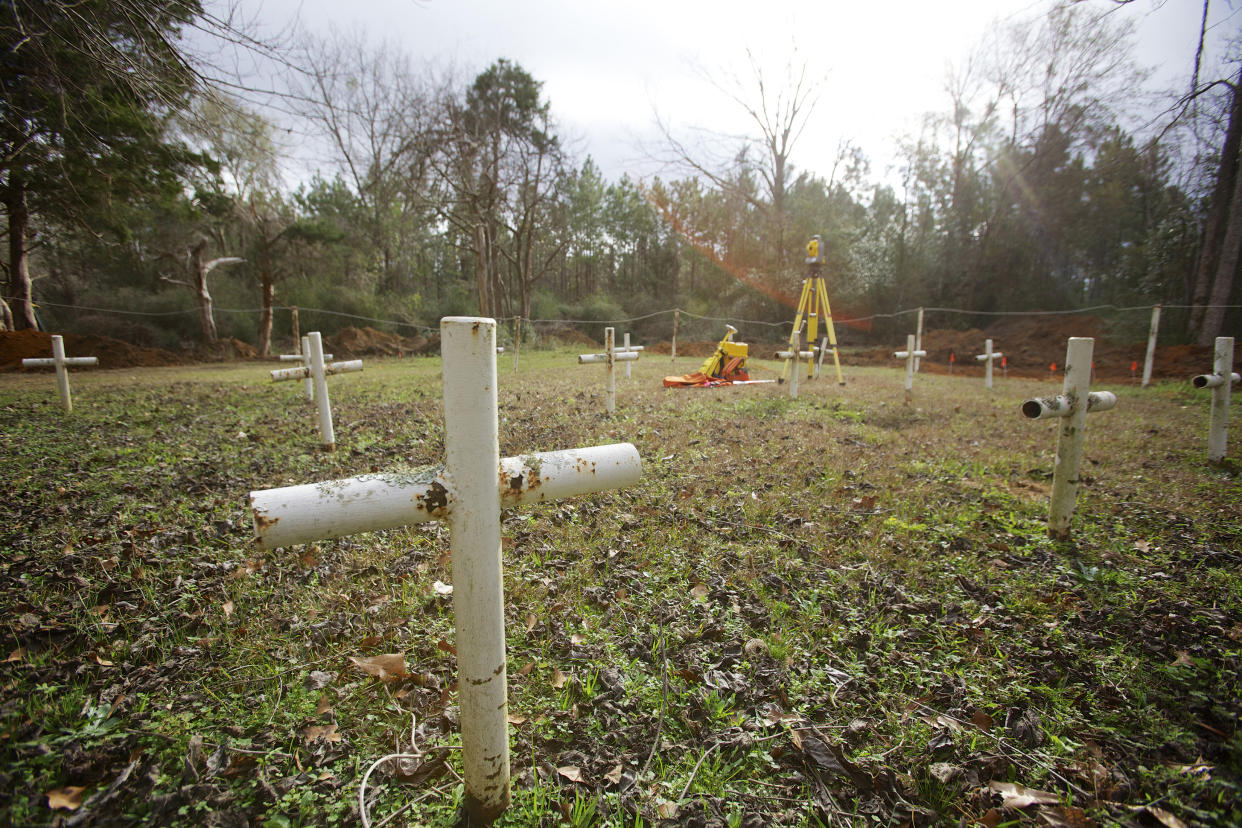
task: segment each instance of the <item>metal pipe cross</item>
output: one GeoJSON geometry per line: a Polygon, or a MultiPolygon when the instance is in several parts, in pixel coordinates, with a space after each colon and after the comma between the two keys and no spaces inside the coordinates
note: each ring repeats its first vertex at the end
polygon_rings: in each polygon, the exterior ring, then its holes
{"type": "Polygon", "coordinates": [[[620,361],[630,361],[637,360],[639,356],[638,349],[626,351],[616,349],[615,344],[614,327],[605,327],[605,348],[603,353],[587,354],[578,355],[578,364],[606,363],[606,411],[611,416],[615,411],[615,362],[620,361]]]}
{"type": "Polygon", "coordinates": [[[776,358],[783,360],[794,360],[792,366],[793,370],[791,376],[789,386],[789,395],[791,399],[798,399],[798,376],[800,368],[800,361],[804,359],[811,361],[815,356],[814,350],[800,351],[795,352],[790,350],[776,352],[776,358]]]}
{"type": "Polygon", "coordinates": [[[500,523],[500,508],[629,486],[641,478],[641,461],[635,446],[627,444],[499,458],[495,320],[483,318],[452,317],[441,319],[446,465],[414,473],[368,475],[337,481],[250,492],[250,503],[259,545],[267,548],[446,518],[450,528],[462,749],[467,809],[472,819],[489,824],[509,806],[510,789],[503,581],[500,523]]]}
{"type": "Polygon", "coordinates": [[[907,364],[904,388],[908,397],[912,393],[913,377],[916,369],[917,359],[926,356],[926,351],[917,348],[915,335],[911,334],[907,336],[907,350],[894,352],[894,358],[905,359],[907,364]]]}
{"type": "MultiPolygon", "coordinates": [[[[301,338],[301,349],[300,353],[289,355],[280,355],[278,360],[287,362],[292,361],[301,363],[308,368],[310,363],[308,337],[305,336],[301,338]]],[[[313,382],[308,372],[305,380],[304,395],[307,400],[314,400],[313,382]]],[[[325,361],[334,359],[333,354],[325,353],[324,356],[325,361]]]]}
{"type": "Polygon", "coordinates": [[[59,335],[52,335],[51,344],[53,356],[49,358],[27,358],[22,360],[23,367],[55,367],[56,371],[59,396],[66,413],[72,412],[72,402],[68,379],[68,367],[94,366],[98,364],[98,357],[65,357],[63,337],[59,335]]]}
{"type": "Polygon", "coordinates": [[[328,452],[335,449],[335,438],[330,404],[326,381],[327,376],[336,374],[363,371],[362,360],[329,363],[325,364],[325,356],[323,352],[320,332],[312,332],[306,336],[308,356],[306,365],[293,368],[272,370],[271,377],[274,382],[298,379],[310,379],[313,383],[313,397],[317,399],[318,421],[322,448],[328,452]]]}
{"type": "Polygon", "coordinates": [[[1208,457],[1211,462],[1220,463],[1226,455],[1229,408],[1232,386],[1242,381],[1242,376],[1232,371],[1235,341],[1233,337],[1216,337],[1215,344],[1213,373],[1194,377],[1191,382],[1196,389],[1210,388],[1213,392],[1209,423],[1208,457]]]}
{"type": "MultiPolygon", "coordinates": [[[[623,345],[619,352],[623,353],[634,352],[639,352],[644,350],[644,346],[631,345],[630,340],[630,333],[626,332],[623,337],[623,345]]],[[[626,379],[631,379],[631,361],[627,361],[625,367],[625,375],[626,379]]]]}
{"type": "Polygon", "coordinates": [[[1003,359],[1003,353],[998,351],[993,351],[993,340],[989,338],[985,340],[985,353],[976,356],[976,359],[985,363],[985,388],[989,390],[993,389],[993,361],[997,359],[1003,359]]]}
{"type": "Polygon", "coordinates": [[[1068,341],[1063,390],[1061,395],[1025,400],[1021,406],[1022,415],[1032,419],[1061,418],[1061,425],[1058,436],[1047,531],[1052,538],[1068,539],[1080,480],[1079,473],[1083,449],[1087,413],[1111,410],[1116,406],[1116,396],[1111,392],[1089,392],[1094,338],[1071,337],[1068,341]]]}

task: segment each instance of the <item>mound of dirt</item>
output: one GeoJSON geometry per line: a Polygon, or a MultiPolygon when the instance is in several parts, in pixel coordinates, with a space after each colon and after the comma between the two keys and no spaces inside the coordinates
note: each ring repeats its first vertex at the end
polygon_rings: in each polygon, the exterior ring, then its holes
{"type": "MultiPolygon", "coordinates": [[[[1003,353],[1009,375],[1021,377],[1059,377],[1063,367],[1068,337],[1095,337],[1094,359],[1096,379],[1115,382],[1129,381],[1135,374],[1141,378],[1146,352],[1146,342],[1115,345],[1107,340],[1103,320],[1089,315],[1028,317],[1004,317],[983,330],[973,329],[962,331],[941,329],[925,331],[922,344],[927,356],[920,361],[920,370],[936,373],[949,373],[950,355],[954,355],[953,374],[982,375],[985,369],[975,356],[983,352],[985,339],[992,338],[994,350],[1003,353]]],[[[1208,346],[1177,345],[1157,347],[1152,376],[1168,379],[1187,378],[1211,370],[1213,349],[1208,346]]],[[[870,349],[849,354],[848,361],[855,364],[896,366],[898,362],[892,355],[895,350],[904,350],[906,343],[894,343],[894,347],[870,349]]]]}
{"type": "Polygon", "coordinates": [[[333,354],[335,359],[356,359],[368,356],[396,356],[423,355],[439,351],[439,335],[429,338],[418,335],[411,337],[404,337],[397,334],[382,332],[370,327],[359,328],[351,326],[343,329],[335,335],[324,339],[324,350],[333,354]]]}
{"type": "MultiPolygon", "coordinates": [[[[66,355],[70,357],[97,357],[101,368],[155,367],[185,364],[189,361],[180,355],[162,349],[136,346],[110,337],[90,335],[63,334],[66,355]]],[[[23,359],[51,357],[51,334],[43,331],[22,330],[0,332],[0,370],[19,370],[23,359]]]]}

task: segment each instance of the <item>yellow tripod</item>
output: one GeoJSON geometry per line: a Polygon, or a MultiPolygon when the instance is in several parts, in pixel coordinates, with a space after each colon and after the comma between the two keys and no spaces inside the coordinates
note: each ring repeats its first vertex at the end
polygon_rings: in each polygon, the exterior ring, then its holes
{"type": "MultiPolygon", "coordinates": [[[[815,349],[819,320],[822,314],[829,347],[832,353],[838,384],[844,385],[835,332],[822,269],[824,258],[821,252],[820,237],[816,234],[806,246],[808,270],[808,275],[803,281],[802,290],[791,334],[789,351],[796,356],[786,360],[779,380],[782,384],[787,379],[791,363],[799,352],[804,316],[806,321],[806,338],[808,349],[815,349]]],[[[815,374],[816,360],[808,361],[807,380],[812,379],[815,374]]],[[[823,355],[821,351],[818,358],[821,365],[823,355]]]]}

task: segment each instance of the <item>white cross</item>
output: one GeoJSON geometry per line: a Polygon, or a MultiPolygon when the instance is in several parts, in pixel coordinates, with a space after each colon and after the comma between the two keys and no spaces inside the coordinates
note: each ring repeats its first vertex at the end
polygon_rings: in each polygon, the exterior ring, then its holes
{"type": "Polygon", "coordinates": [[[789,395],[791,399],[797,399],[798,395],[798,377],[800,360],[804,359],[811,360],[815,355],[813,350],[795,352],[786,350],[777,352],[776,357],[782,360],[794,360],[792,367],[793,367],[789,387],[789,395]]]}
{"type": "Polygon", "coordinates": [[[72,403],[68,379],[67,366],[93,366],[98,364],[98,357],[65,357],[63,337],[59,335],[52,335],[51,340],[53,358],[29,358],[21,360],[23,367],[55,367],[56,371],[59,395],[64,408],[67,413],[72,411],[72,403]]]}
{"type": "Polygon", "coordinates": [[[509,804],[509,763],[503,581],[500,523],[500,508],[618,488],[636,483],[641,478],[641,461],[634,445],[626,444],[499,458],[495,320],[482,318],[449,317],[441,320],[446,465],[417,473],[381,474],[249,493],[259,545],[269,548],[437,519],[447,519],[450,533],[466,805],[471,817],[489,825],[509,804]]]}
{"type": "MultiPolygon", "coordinates": [[[[644,346],[630,345],[630,333],[628,332],[623,335],[623,345],[619,352],[623,353],[634,352],[639,352],[644,350],[644,346]]],[[[625,375],[626,379],[631,379],[631,361],[626,361],[625,368],[625,375]]]]}
{"type": "Polygon", "coordinates": [[[1068,539],[1076,501],[1087,414],[1114,409],[1117,399],[1112,392],[1089,392],[1094,339],[1090,338],[1071,337],[1068,341],[1063,389],[1061,395],[1025,400],[1021,407],[1022,414],[1031,419],[1062,418],[1058,437],[1048,521],[1048,535],[1058,539],[1068,539]]]}
{"type": "Polygon", "coordinates": [[[605,330],[605,348],[603,353],[583,354],[578,356],[578,364],[606,363],[606,410],[609,415],[615,413],[615,362],[620,361],[628,361],[637,360],[639,356],[638,351],[642,348],[637,348],[627,351],[620,351],[615,348],[614,328],[608,326],[605,330]]]}
{"type": "MultiPolygon", "coordinates": [[[[279,355],[280,361],[293,361],[302,363],[304,367],[310,367],[310,358],[309,337],[305,336],[301,338],[301,353],[289,355],[279,355]]],[[[314,400],[314,390],[313,381],[308,371],[305,381],[304,392],[306,400],[314,400]]],[[[331,360],[334,358],[333,354],[325,353],[323,356],[325,361],[331,360]]]]}
{"type": "Polygon", "coordinates": [[[993,351],[993,340],[989,338],[985,340],[985,353],[976,356],[976,359],[985,363],[985,388],[989,390],[993,389],[993,368],[994,360],[1003,358],[1003,353],[998,351],[993,351]]]}
{"type": "Polygon", "coordinates": [[[1198,389],[1209,388],[1213,390],[1210,414],[1208,449],[1209,460],[1214,463],[1220,463],[1225,457],[1227,445],[1227,433],[1232,385],[1242,382],[1242,376],[1232,371],[1235,340],[1231,337],[1217,337],[1215,341],[1214,362],[1213,374],[1199,375],[1192,379],[1193,386],[1198,389]]]}
{"type": "Polygon", "coordinates": [[[907,365],[904,386],[907,398],[912,394],[913,377],[918,358],[926,356],[926,351],[916,348],[916,336],[912,334],[907,336],[907,350],[894,352],[894,358],[905,359],[907,365]]]}
{"type": "Polygon", "coordinates": [[[271,370],[272,381],[276,382],[297,379],[309,379],[313,381],[314,391],[312,395],[317,400],[318,420],[322,448],[328,452],[335,449],[335,441],[331,410],[326,381],[327,376],[342,373],[363,371],[363,365],[361,360],[325,364],[320,332],[312,332],[305,338],[308,364],[294,368],[271,370]]]}

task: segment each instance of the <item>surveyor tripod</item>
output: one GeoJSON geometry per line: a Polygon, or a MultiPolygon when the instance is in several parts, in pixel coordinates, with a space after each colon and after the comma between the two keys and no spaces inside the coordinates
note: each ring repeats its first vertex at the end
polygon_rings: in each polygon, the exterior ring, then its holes
{"type": "Polygon", "coordinates": [[[818,370],[822,363],[825,349],[824,344],[817,345],[818,326],[821,316],[824,322],[827,348],[831,350],[838,383],[844,385],[834,327],[823,272],[824,257],[821,251],[820,237],[815,235],[806,247],[808,274],[803,281],[801,294],[791,334],[789,352],[791,356],[785,362],[780,379],[781,384],[788,378],[791,362],[795,363],[794,370],[798,370],[796,363],[800,350],[800,340],[805,322],[807,348],[815,350],[817,357],[808,361],[807,376],[808,380],[818,375],[818,370]]]}

